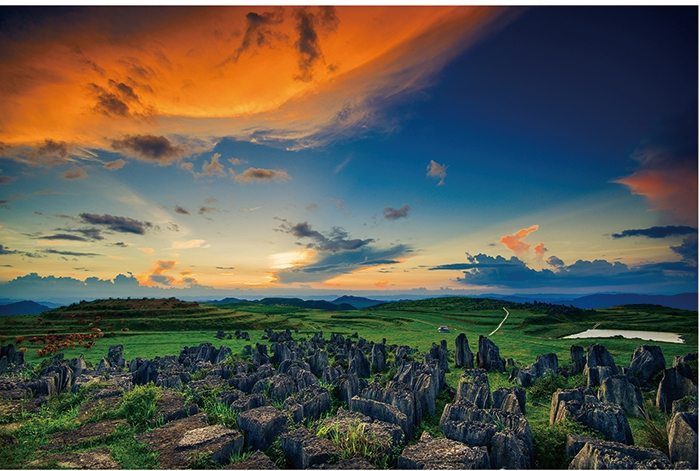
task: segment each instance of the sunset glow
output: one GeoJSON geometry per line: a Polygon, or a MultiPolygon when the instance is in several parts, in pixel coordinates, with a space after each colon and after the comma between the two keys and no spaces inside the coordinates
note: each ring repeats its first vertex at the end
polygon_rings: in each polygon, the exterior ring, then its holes
{"type": "Polygon", "coordinates": [[[697,290],[698,154],[697,7],[569,7],[417,6],[375,7],[213,6],[207,7],[1,7],[0,24],[0,248],[0,298],[28,297],[30,292],[44,292],[48,298],[144,295],[201,297],[397,293],[577,292],[618,291],[673,293],[697,290]]]}

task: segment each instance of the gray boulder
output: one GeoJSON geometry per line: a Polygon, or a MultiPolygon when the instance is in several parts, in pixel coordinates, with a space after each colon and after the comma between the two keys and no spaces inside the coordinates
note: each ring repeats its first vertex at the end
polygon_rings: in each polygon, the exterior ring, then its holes
{"type": "Polygon", "coordinates": [[[489,371],[493,370],[502,372],[505,371],[505,360],[500,355],[499,348],[489,339],[480,335],[479,338],[479,350],[477,354],[477,367],[489,371]]]}
{"type": "Polygon", "coordinates": [[[481,408],[491,408],[491,399],[489,381],[485,370],[481,369],[472,369],[464,372],[461,378],[457,389],[456,400],[466,400],[481,408]]]}
{"type": "Polygon", "coordinates": [[[691,469],[698,469],[698,410],[692,412],[678,412],[673,415],[668,425],[668,434],[669,456],[670,460],[674,463],[684,461],[690,464],[691,469]]]}
{"type": "Polygon", "coordinates": [[[371,375],[370,366],[370,362],[364,354],[359,348],[353,348],[351,355],[349,364],[348,369],[348,374],[356,374],[360,378],[367,378],[371,375]]]}
{"type": "Polygon", "coordinates": [[[697,352],[681,356],[674,356],[673,368],[677,370],[680,374],[689,379],[697,383],[698,380],[697,375],[697,370],[694,375],[691,367],[691,363],[694,362],[696,366],[694,367],[697,369],[698,356],[697,352]]]}
{"type": "Polygon", "coordinates": [[[671,412],[673,401],[680,399],[687,396],[698,396],[698,388],[696,383],[684,376],[675,368],[666,368],[664,372],[663,376],[658,386],[656,400],[656,407],[661,411],[667,413],[671,412]]]}
{"type": "Polygon", "coordinates": [[[575,375],[583,373],[586,365],[586,358],[584,350],[581,346],[572,345],[570,348],[571,366],[570,374],[575,375]]]}
{"type": "Polygon", "coordinates": [[[514,432],[508,429],[504,429],[496,433],[492,438],[491,442],[490,461],[492,469],[530,469],[530,460],[524,455],[519,442],[514,432]]]}
{"type": "Polygon", "coordinates": [[[558,414],[555,418],[555,422],[568,418],[580,423],[590,429],[599,432],[608,440],[623,443],[629,445],[633,445],[634,443],[630,427],[624,410],[621,406],[612,404],[603,404],[599,402],[582,402],[573,400],[560,403],[558,414]]]}
{"type": "Polygon", "coordinates": [[[445,438],[433,438],[425,431],[421,436],[419,442],[404,449],[398,460],[398,469],[490,469],[489,456],[485,447],[470,447],[456,441],[445,438]]]}
{"type": "Polygon", "coordinates": [[[319,386],[311,386],[303,389],[295,396],[287,398],[284,403],[284,408],[292,412],[292,416],[296,423],[300,423],[307,420],[315,420],[320,419],[321,415],[331,410],[331,397],[328,390],[319,386]]]}
{"type": "Polygon", "coordinates": [[[598,391],[598,398],[601,402],[609,404],[617,404],[621,405],[627,414],[639,417],[644,417],[642,394],[640,388],[631,382],[627,376],[615,375],[603,380],[598,391]]]}
{"type": "Polygon", "coordinates": [[[583,446],[570,463],[569,469],[674,469],[667,456],[658,450],[639,447],[623,445],[619,443],[590,439],[583,444],[583,446]]]}
{"type": "Polygon", "coordinates": [[[239,428],[245,432],[247,446],[251,448],[263,451],[267,449],[273,443],[274,439],[286,431],[287,427],[287,421],[286,414],[279,410],[271,406],[264,406],[239,413],[238,424],[239,428]]]}
{"type": "Polygon", "coordinates": [[[350,409],[360,413],[376,420],[379,420],[399,426],[409,440],[412,439],[413,425],[409,423],[407,416],[403,413],[394,405],[369,399],[365,399],[355,395],[350,402],[350,409]]]}
{"type": "Polygon", "coordinates": [[[492,396],[493,402],[492,407],[495,409],[499,409],[513,413],[519,412],[525,415],[526,411],[526,390],[523,388],[516,387],[512,388],[498,388],[492,392],[492,396]]]}
{"type": "Polygon", "coordinates": [[[517,373],[516,379],[516,383],[524,387],[528,387],[532,385],[534,381],[549,374],[557,374],[558,370],[558,359],[555,353],[547,353],[549,354],[538,355],[535,362],[517,373]]]}
{"type": "Polygon", "coordinates": [[[455,367],[460,368],[472,369],[474,366],[474,355],[471,351],[469,347],[468,340],[464,333],[460,333],[457,337],[455,341],[456,345],[455,354],[455,367]]]}
{"type": "Polygon", "coordinates": [[[371,369],[376,373],[382,372],[384,370],[386,363],[386,356],[385,345],[381,343],[377,344],[374,344],[371,351],[371,369]]]}
{"type": "Polygon", "coordinates": [[[586,365],[584,371],[588,377],[588,387],[593,387],[600,386],[602,380],[613,375],[617,374],[618,371],[612,356],[606,348],[599,344],[595,344],[588,347],[586,358],[586,365]]]}
{"type": "Polygon", "coordinates": [[[333,457],[340,454],[340,449],[326,438],[319,437],[302,427],[280,436],[282,448],[294,469],[307,469],[314,465],[319,465],[327,462],[333,457]]]}
{"type": "Polygon", "coordinates": [[[648,382],[659,373],[663,371],[666,367],[666,362],[660,347],[658,346],[643,345],[635,348],[633,353],[628,371],[628,375],[638,378],[641,382],[648,382]]]}

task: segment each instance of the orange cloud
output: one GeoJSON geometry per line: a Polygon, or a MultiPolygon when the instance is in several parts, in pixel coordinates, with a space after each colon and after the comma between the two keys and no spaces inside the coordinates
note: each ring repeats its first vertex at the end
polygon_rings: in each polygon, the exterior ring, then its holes
{"type": "Polygon", "coordinates": [[[513,235],[510,234],[502,237],[499,242],[505,245],[516,253],[516,255],[520,255],[526,253],[530,249],[531,245],[526,243],[522,241],[527,235],[538,230],[539,226],[535,225],[528,228],[522,229],[513,235]]]}
{"type": "Polygon", "coordinates": [[[534,249],[535,253],[537,257],[542,257],[548,249],[545,246],[543,242],[540,242],[534,249]]]}
{"type": "Polygon", "coordinates": [[[169,166],[195,153],[210,150],[223,135],[245,140],[274,140],[288,142],[290,148],[313,147],[347,134],[378,126],[388,128],[375,104],[430,86],[432,79],[451,59],[512,18],[514,10],[496,7],[257,7],[140,7],[136,15],[131,7],[86,8],[40,18],[1,40],[0,77],[1,88],[0,141],[5,144],[8,157],[40,165],[95,158],[86,149],[118,150],[134,158],[169,166]]]}
{"type": "Polygon", "coordinates": [[[375,286],[381,289],[388,289],[390,285],[390,281],[388,280],[382,280],[375,283],[375,286]]]}
{"type": "Polygon", "coordinates": [[[687,168],[680,166],[672,166],[667,168],[645,169],[640,170],[627,177],[621,178],[614,182],[629,186],[631,193],[645,196],[654,210],[662,210],[669,211],[680,222],[696,226],[698,222],[698,178],[697,169],[687,168]]]}

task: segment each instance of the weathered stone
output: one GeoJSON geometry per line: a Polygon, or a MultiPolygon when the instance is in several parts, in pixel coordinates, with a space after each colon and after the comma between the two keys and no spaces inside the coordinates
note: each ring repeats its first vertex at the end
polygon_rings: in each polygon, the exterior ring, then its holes
{"type": "Polygon", "coordinates": [[[622,407],[615,404],[606,404],[590,402],[586,403],[574,400],[560,403],[558,414],[555,418],[555,422],[568,418],[584,425],[590,429],[600,432],[607,440],[633,445],[634,443],[628,420],[622,407]]]}
{"type": "Polygon", "coordinates": [[[499,348],[489,339],[480,335],[479,338],[479,350],[477,354],[477,366],[488,371],[494,370],[497,371],[505,371],[505,360],[500,355],[499,348]]]}
{"type": "MultiPolygon", "coordinates": [[[[168,390],[164,390],[156,403],[157,415],[163,424],[197,414],[199,413],[199,408],[196,403],[185,404],[186,400],[182,394],[168,390]]],[[[151,424],[152,427],[157,423],[155,419],[151,424]]]]}
{"type": "Polygon", "coordinates": [[[334,382],[337,388],[338,393],[341,400],[348,404],[350,403],[351,398],[360,393],[360,385],[359,378],[354,374],[343,374],[337,378],[334,382]]]}
{"type": "Polygon", "coordinates": [[[698,414],[697,410],[693,412],[679,412],[674,414],[668,424],[668,434],[669,458],[673,463],[685,461],[690,463],[691,468],[698,469],[698,414]]]}
{"type": "Polygon", "coordinates": [[[490,452],[490,461],[492,469],[530,469],[530,460],[524,455],[519,442],[514,432],[508,429],[504,429],[496,433],[492,438],[490,452]]]}
{"type": "Polygon", "coordinates": [[[264,406],[239,413],[238,422],[239,428],[245,432],[247,446],[254,449],[261,450],[266,450],[271,444],[274,439],[286,431],[286,414],[279,410],[271,406],[264,406]]]}
{"type": "Polygon", "coordinates": [[[656,400],[656,406],[661,412],[669,413],[672,409],[672,405],[673,401],[688,396],[698,396],[698,388],[696,383],[684,376],[675,368],[666,368],[664,372],[663,376],[658,386],[656,400]]]}
{"type": "Polygon", "coordinates": [[[229,379],[229,385],[230,385],[246,393],[250,393],[255,385],[262,379],[272,377],[275,373],[274,369],[268,364],[260,366],[255,373],[251,373],[247,374],[243,373],[238,373],[229,379]]]}
{"type": "Polygon", "coordinates": [[[328,390],[319,386],[311,386],[301,390],[296,396],[287,398],[284,402],[284,408],[292,412],[293,419],[298,423],[308,420],[316,420],[323,414],[331,410],[331,397],[328,390]]]}
{"type": "Polygon", "coordinates": [[[556,420],[562,420],[556,418],[560,416],[560,410],[565,402],[569,401],[588,402],[599,402],[599,401],[591,389],[587,388],[576,388],[574,389],[564,390],[558,389],[552,396],[550,412],[550,424],[554,424],[556,420]]]}
{"type": "Polygon", "coordinates": [[[377,401],[370,399],[365,399],[355,395],[350,402],[350,409],[361,413],[376,420],[380,420],[399,426],[410,441],[412,436],[413,426],[409,422],[405,414],[400,411],[396,406],[382,402],[377,401]]]}
{"type": "Polygon", "coordinates": [[[174,450],[177,453],[206,453],[215,462],[223,464],[228,462],[232,454],[239,454],[242,449],[244,442],[244,438],[238,431],[227,428],[219,424],[185,431],[181,438],[177,441],[174,450]]]}
{"type": "Polygon", "coordinates": [[[376,373],[382,372],[384,370],[386,362],[386,353],[384,344],[374,344],[372,348],[371,355],[371,369],[376,373]]]}
{"type": "Polygon", "coordinates": [[[53,450],[65,447],[73,447],[97,438],[105,437],[113,433],[119,425],[126,425],[126,420],[109,420],[107,421],[92,422],[83,425],[74,430],[66,432],[60,432],[52,436],[49,444],[40,447],[41,450],[53,450]]]}
{"type": "Polygon", "coordinates": [[[516,383],[522,386],[527,387],[531,386],[534,382],[536,380],[550,374],[557,374],[558,370],[558,360],[556,354],[552,353],[547,353],[549,354],[538,355],[535,362],[527,367],[519,371],[516,377],[516,383]]]}
{"type": "Polygon", "coordinates": [[[671,413],[674,414],[677,412],[685,412],[698,413],[698,402],[697,397],[693,397],[687,396],[687,397],[673,401],[672,405],[672,409],[671,413]]]}
{"type": "Polygon", "coordinates": [[[481,408],[491,408],[491,399],[489,381],[485,370],[481,369],[473,369],[471,370],[465,370],[461,378],[457,389],[456,400],[466,400],[481,408]]]}
{"type": "Polygon", "coordinates": [[[267,405],[266,397],[262,394],[252,394],[248,395],[245,395],[231,402],[230,407],[233,410],[240,412],[246,411],[267,405]]]}
{"type": "Polygon", "coordinates": [[[405,448],[398,459],[398,469],[490,469],[489,456],[485,447],[470,447],[456,441],[445,438],[433,438],[425,431],[417,444],[405,448]]]}
{"type": "Polygon", "coordinates": [[[621,405],[627,414],[642,417],[644,416],[642,394],[640,388],[630,382],[626,376],[616,375],[603,380],[598,391],[598,399],[604,403],[621,405]]]}
{"type": "Polygon", "coordinates": [[[370,462],[363,458],[357,457],[338,461],[330,464],[326,463],[318,465],[312,467],[312,469],[325,469],[348,470],[373,469],[377,469],[370,462]]]}
{"type": "Polygon", "coordinates": [[[681,356],[674,356],[673,368],[677,370],[680,374],[696,383],[698,382],[697,373],[698,352],[693,353],[681,356]],[[691,367],[691,363],[695,363],[695,373],[693,373],[693,368],[691,367]]]}
{"type": "Polygon", "coordinates": [[[570,374],[575,375],[583,373],[586,363],[586,359],[583,347],[574,345],[570,346],[570,355],[572,364],[570,374]]]}
{"type": "Polygon", "coordinates": [[[221,468],[222,469],[247,470],[270,469],[279,469],[270,458],[261,451],[257,450],[248,458],[231,463],[221,468]]]}
{"type": "Polygon", "coordinates": [[[453,439],[471,446],[486,446],[490,443],[493,436],[498,430],[498,428],[490,415],[484,410],[475,406],[474,404],[466,400],[456,400],[455,402],[446,405],[440,420],[440,428],[447,438],[453,439]]]}
{"type": "Polygon", "coordinates": [[[460,333],[457,337],[455,341],[456,345],[455,354],[455,367],[469,369],[473,369],[474,365],[474,355],[471,351],[469,347],[468,340],[464,333],[460,333]]]}
{"type": "Polygon", "coordinates": [[[518,412],[525,414],[526,410],[526,390],[523,388],[516,387],[512,388],[498,388],[492,392],[492,397],[493,403],[492,407],[513,413],[518,412]]]}
{"type": "Polygon", "coordinates": [[[658,450],[624,445],[619,443],[590,439],[574,457],[570,464],[568,469],[674,469],[667,456],[658,450]]]}
{"type": "Polygon", "coordinates": [[[158,363],[155,361],[146,360],[148,361],[143,362],[133,374],[132,380],[134,385],[142,385],[147,384],[150,382],[156,383],[158,379],[158,363]]]}
{"type": "Polygon", "coordinates": [[[232,452],[239,452],[244,442],[239,432],[225,428],[219,425],[209,426],[205,414],[200,413],[180,420],[173,421],[163,426],[136,436],[136,441],[147,444],[149,451],[158,452],[158,457],[161,469],[183,469],[191,466],[190,460],[194,452],[210,455],[212,459],[222,464],[227,462],[232,452]]]}
{"type": "Polygon", "coordinates": [[[126,364],[123,354],[123,345],[118,345],[116,346],[111,346],[108,350],[107,359],[111,365],[120,369],[124,368],[126,364]]]}
{"type": "Polygon", "coordinates": [[[592,388],[600,385],[604,379],[618,373],[613,357],[605,347],[599,344],[590,345],[587,351],[586,364],[584,371],[588,377],[588,387],[592,388]]]}
{"type": "Polygon", "coordinates": [[[380,455],[388,453],[394,448],[401,446],[404,441],[404,433],[399,426],[380,420],[375,420],[361,413],[357,412],[348,411],[340,407],[336,415],[325,419],[316,427],[317,433],[322,435],[329,432],[336,434],[340,437],[344,437],[354,434],[362,434],[372,437],[373,444],[377,449],[380,455]]]}
{"type": "Polygon", "coordinates": [[[334,445],[331,441],[326,438],[319,437],[302,427],[294,430],[281,436],[281,440],[282,448],[291,464],[296,469],[308,469],[310,466],[325,463],[330,460],[333,456],[340,454],[340,449],[334,445]]]}
{"type": "Polygon", "coordinates": [[[359,348],[354,348],[351,356],[348,368],[348,374],[356,374],[360,378],[368,378],[371,372],[370,369],[370,365],[369,361],[359,348]]]}
{"type": "Polygon", "coordinates": [[[107,448],[103,447],[79,453],[66,453],[46,455],[40,458],[27,463],[27,468],[46,468],[48,467],[62,469],[120,469],[119,465],[111,456],[111,451],[107,448]]]}
{"type": "Polygon", "coordinates": [[[631,360],[628,371],[628,375],[633,376],[644,382],[649,381],[666,368],[666,362],[663,354],[659,346],[642,345],[635,348],[631,360]]]}
{"type": "Polygon", "coordinates": [[[329,363],[328,354],[325,350],[317,349],[312,356],[308,357],[308,362],[312,373],[319,378],[323,377],[324,370],[329,367],[329,363]]]}

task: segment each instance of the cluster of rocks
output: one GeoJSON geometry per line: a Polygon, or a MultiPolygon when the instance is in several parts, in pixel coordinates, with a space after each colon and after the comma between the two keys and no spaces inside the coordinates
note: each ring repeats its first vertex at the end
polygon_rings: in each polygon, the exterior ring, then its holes
{"type": "MultiPolygon", "coordinates": [[[[526,415],[525,388],[549,374],[586,374],[588,387],[556,391],[551,399],[550,424],[566,419],[576,421],[599,433],[605,440],[570,435],[566,451],[573,456],[572,468],[626,466],[657,468],[697,466],[697,401],[689,401],[686,396],[697,396],[697,385],[690,364],[697,361],[697,354],[677,358],[668,369],[659,347],[641,346],[634,351],[628,368],[619,367],[604,346],[570,347],[571,365],[563,369],[554,353],[539,355],[533,364],[512,370],[511,379],[517,386],[490,391],[488,371],[504,371],[514,361],[502,358],[498,347],[489,339],[480,335],[477,354],[472,353],[465,334],[458,335],[452,352],[444,340],[419,357],[411,347],[367,341],[356,334],[347,338],[333,333],[328,340],[320,331],[310,338],[295,339],[290,329],[278,332],[268,329],[262,343],[246,346],[247,361],[231,361],[231,349],[206,343],[182,349],[178,356],[125,359],[122,345],[113,346],[94,369],[81,357],[66,361],[61,354],[51,359],[36,379],[28,380],[16,375],[0,376],[0,399],[31,401],[38,407],[52,395],[92,384],[78,417],[89,418],[100,407],[116,405],[123,393],[138,385],[153,383],[166,389],[158,402],[158,426],[135,438],[159,453],[161,468],[186,468],[194,452],[203,453],[223,465],[244,449],[265,452],[277,439],[293,468],[363,469],[377,464],[362,459],[334,462],[342,453],[338,443],[358,432],[370,438],[379,456],[393,453],[400,468],[529,469],[534,463],[533,436],[526,415]],[[672,415],[669,424],[669,456],[634,446],[627,415],[643,414],[642,391],[656,389],[656,407],[672,415]],[[185,386],[195,395],[217,389],[216,401],[237,412],[237,431],[209,423],[196,404],[187,404],[177,391],[185,386]],[[451,354],[463,372],[457,389],[449,392],[455,397],[442,411],[436,410],[437,397],[447,386],[445,379],[451,354]],[[416,433],[425,418],[439,413],[443,439],[416,433]],[[334,400],[343,402],[335,415],[329,415],[334,400]],[[384,375],[392,367],[396,372],[391,378],[384,375]]],[[[0,369],[13,372],[24,365],[23,354],[10,345],[0,349],[0,369]]],[[[240,469],[270,467],[274,464],[259,452],[234,465],[240,469]]],[[[94,436],[95,430],[82,428],[74,436],[94,436]]],[[[237,331],[236,338],[248,333],[237,331]]]]}

